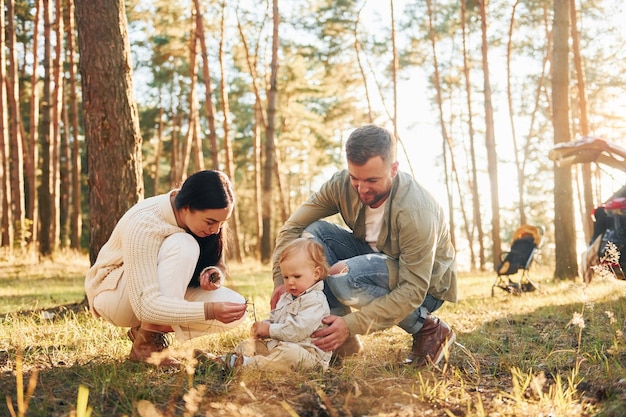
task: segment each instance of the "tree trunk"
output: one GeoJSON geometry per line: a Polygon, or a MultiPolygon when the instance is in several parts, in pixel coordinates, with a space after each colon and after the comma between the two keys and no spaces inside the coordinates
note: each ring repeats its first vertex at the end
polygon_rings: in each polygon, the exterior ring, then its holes
{"type": "MultiPolygon", "coordinates": [[[[587,104],[586,84],[584,67],[580,50],[580,42],[577,27],[577,20],[576,5],[574,0],[570,0],[570,18],[571,26],[572,46],[578,91],[578,106],[579,112],[580,134],[584,137],[589,135],[589,128],[587,104]]],[[[593,232],[593,216],[594,204],[592,184],[592,171],[590,163],[583,163],[582,168],[583,196],[583,212],[581,217],[583,220],[583,226],[586,242],[590,242],[593,232]]]]}
{"type": "MultiPolygon", "coordinates": [[[[553,33],[554,41],[552,75],[553,126],[554,130],[554,144],[570,141],[569,110],[569,49],[568,45],[569,37],[569,0],[554,0],[554,14],[553,33]]],[[[574,223],[574,208],[573,201],[571,167],[558,167],[555,163],[554,173],[555,253],[556,261],[554,277],[558,279],[577,278],[576,237],[574,223]]]]}
{"type": "MultiPolygon", "coordinates": [[[[482,216],[480,206],[480,193],[479,195],[475,149],[475,133],[473,125],[472,92],[470,77],[470,65],[468,61],[466,23],[466,0],[461,0],[461,15],[463,46],[463,71],[464,75],[466,96],[468,115],[468,123],[470,146],[471,178],[472,178],[471,185],[473,216],[474,224],[477,231],[477,238],[479,246],[479,269],[484,272],[486,260],[485,258],[484,233],[482,226],[482,216]]],[[[469,245],[473,244],[472,239],[469,239],[469,245]]],[[[475,264],[472,260],[472,269],[475,264]]]]}
{"type": "Polygon", "coordinates": [[[90,259],[93,264],[101,247],[105,243],[118,220],[130,207],[143,197],[143,180],[141,166],[141,139],[132,84],[132,67],[128,37],[124,1],[75,0],[81,73],[88,161],[90,221],[90,259]]]}
{"type": "Polygon", "coordinates": [[[495,266],[500,258],[501,250],[499,200],[498,171],[493,112],[488,60],[488,50],[486,10],[486,0],[479,0],[480,9],[482,45],[482,60],[483,66],[484,88],[485,130],[485,138],[487,154],[488,171],[491,190],[492,231],[493,251],[493,261],[495,266]]]}
{"type": "Polygon", "coordinates": [[[436,47],[431,0],[426,0],[428,19],[428,36],[431,48],[433,61],[433,81],[436,94],[436,101],[442,138],[442,153],[444,164],[444,170],[446,178],[446,191],[448,202],[448,210],[450,226],[451,240],[454,247],[455,243],[455,226],[453,214],[454,210],[453,201],[451,189],[449,171],[455,171],[454,156],[453,158],[451,142],[446,126],[443,109],[442,105],[443,101],[436,47]],[[451,168],[448,170],[448,164],[446,146],[450,152],[451,168]]]}
{"type": "Polygon", "coordinates": [[[51,147],[51,168],[50,197],[51,201],[50,206],[51,210],[50,237],[51,248],[53,252],[58,249],[60,245],[61,221],[61,158],[61,120],[63,105],[63,99],[64,81],[62,67],[64,61],[63,56],[63,42],[59,41],[63,38],[63,21],[62,0],[55,0],[55,17],[54,28],[56,43],[55,42],[52,76],[54,83],[51,105],[52,105],[51,122],[52,126],[51,147]]]}
{"type": "MultiPolygon", "coordinates": [[[[234,187],[235,181],[232,145],[229,132],[230,130],[230,123],[229,121],[230,111],[227,86],[226,81],[226,66],[224,60],[224,50],[223,50],[225,39],[226,1],[222,2],[221,33],[219,47],[219,60],[221,75],[220,85],[222,100],[223,124],[223,137],[225,156],[225,171],[231,180],[234,187]]],[[[232,231],[233,244],[231,257],[240,263],[242,261],[240,245],[238,234],[238,212],[237,205],[235,205],[229,224],[232,231]]]]}
{"type": "Polygon", "coordinates": [[[190,84],[188,100],[189,108],[188,131],[187,135],[184,160],[185,164],[184,174],[186,178],[189,168],[189,163],[193,159],[195,167],[193,171],[198,171],[204,169],[202,151],[202,147],[197,144],[198,137],[197,133],[198,123],[198,106],[196,94],[197,66],[197,33],[196,26],[197,20],[194,15],[191,22],[192,28],[189,43],[189,74],[190,84]]]}
{"type": "Polygon", "coordinates": [[[262,162],[262,152],[261,127],[264,123],[262,111],[262,103],[255,99],[254,114],[255,114],[254,121],[253,145],[254,181],[254,190],[255,214],[256,248],[256,256],[260,258],[261,250],[261,238],[263,235],[263,209],[262,202],[263,198],[262,189],[262,184],[261,180],[262,176],[261,166],[262,162]]]}
{"type": "MultiPolygon", "coordinates": [[[[390,0],[391,32],[392,58],[391,74],[392,78],[393,98],[393,109],[392,120],[394,132],[394,137],[399,138],[397,115],[397,73],[399,66],[399,61],[397,48],[396,43],[395,18],[394,15],[394,4],[393,0],[390,0]]],[[[429,5],[430,10],[430,0],[427,2],[429,5]]]]}
{"type": "Polygon", "coordinates": [[[511,53],[513,41],[513,35],[515,20],[515,15],[516,9],[520,0],[516,0],[512,7],[507,44],[506,62],[507,84],[507,99],[509,114],[509,121],[511,129],[511,134],[513,145],[513,151],[517,177],[518,205],[519,221],[520,225],[527,223],[525,210],[524,187],[524,175],[523,166],[519,156],[520,151],[517,140],[513,103],[513,97],[511,85],[511,53]]]}
{"type": "Polygon", "coordinates": [[[54,221],[53,217],[51,188],[53,183],[52,174],[52,159],[53,153],[52,142],[54,134],[52,124],[52,64],[52,54],[51,33],[52,19],[49,1],[43,1],[44,49],[43,65],[44,69],[44,75],[41,112],[41,132],[40,136],[41,156],[41,176],[38,194],[40,226],[39,233],[39,253],[46,256],[51,254],[54,248],[51,233],[54,221]]]}
{"type": "Polygon", "coordinates": [[[19,85],[18,66],[16,54],[16,43],[14,5],[14,0],[8,0],[6,11],[6,46],[9,54],[6,60],[7,68],[7,75],[1,79],[6,82],[8,110],[10,115],[9,124],[10,169],[9,173],[11,186],[11,205],[13,221],[17,234],[13,237],[18,240],[20,245],[25,244],[25,212],[23,155],[22,122],[19,99],[19,85]]]}
{"type": "Polygon", "coordinates": [[[367,4],[364,1],[360,9],[357,14],[354,24],[354,47],[358,65],[360,74],[362,78],[363,82],[363,86],[367,104],[368,112],[368,119],[369,123],[374,123],[374,116],[372,104],[368,85],[366,72],[364,68],[363,64],[361,60],[361,45],[358,38],[358,26],[360,22],[360,18],[361,12],[363,8],[367,4]]]}
{"type": "Polygon", "coordinates": [[[153,192],[154,195],[160,194],[159,188],[160,184],[160,161],[163,148],[163,112],[164,114],[161,98],[161,93],[159,90],[159,106],[158,104],[159,113],[157,125],[157,134],[155,148],[156,146],[153,174],[154,191],[153,192]]]}
{"type": "MultiPolygon", "coordinates": [[[[28,141],[28,146],[25,146],[25,173],[28,198],[26,208],[26,217],[30,219],[29,232],[30,232],[29,241],[32,243],[38,242],[39,238],[38,227],[39,229],[39,211],[37,181],[37,173],[39,169],[39,149],[38,145],[39,137],[39,75],[38,66],[34,65],[30,80],[31,85],[30,94],[30,106],[29,110],[30,130],[28,141]]],[[[41,11],[43,6],[41,0],[36,0],[34,7],[32,51],[32,63],[39,63],[39,31],[41,11]]]]}
{"type": "Polygon", "coordinates": [[[75,23],[74,19],[75,13],[73,0],[66,0],[67,9],[66,13],[67,53],[69,77],[69,89],[68,93],[69,103],[69,126],[71,126],[71,154],[70,158],[71,164],[71,203],[70,226],[70,246],[73,250],[81,248],[82,225],[82,190],[81,171],[82,167],[81,154],[81,149],[79,139],[78,101],[77,94],[75,54],[75,23]]]}
{"type": "Polygon", "coordinates": [[[217,142],[215,123],[215,111],[213,102],[212,83],[212,79],[209,66],[208,52],[206,42],[201,7],[199,0],[194,0],[194,5],[196,12],[196,23],[197,35],[200,41],[202,61],[202,73],[205,89],[205,113],[207,120],[209,131],[209,139],[210,157],[213,169],[219,169],[219,150],[217,142]]]}
{"type": "Polygon", "coordinates": [[[279,21],[278,0],[273,0],[273,23],[272,50],[270,84],[267,94],[267,116],[265,164],[264,168],[263,191],[263,229],[261,258],[262,262],[267,263],[271,258],[273,244],[271,232],[272,194],[272,179],[274,166],[275,150],[275,145],[274,141],[277,86],[277,77],[278,67],[279,21]]]}
{"type": "MultiPolygon", "coordinates": [[[[1,162],[0,178],[2,182],[0,186],[1,202],[1,220],[0,225],[2,232],[0,242],[0,246],[11,249],[13,245],[14,238],[13,219],[11,205],[10,163],[9,131],[8,126],[8,108],[6,82],[0,82],[0,151],[1,162]]],[[[0,2],[0,45],[5,45],[5,1],[0,2]]],[[[6,80],[6,57],[5,48],[1,48],[0,53],[0,80],[6,80]]]]}

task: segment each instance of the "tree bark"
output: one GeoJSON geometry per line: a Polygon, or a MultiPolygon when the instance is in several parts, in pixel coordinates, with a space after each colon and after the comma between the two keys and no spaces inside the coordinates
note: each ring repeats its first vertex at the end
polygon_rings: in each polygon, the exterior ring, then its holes
{"type": "Polygon", "coordinates": [[[67,9],[66,14],[67,52],[69,80],[68,98],[69,100],[69,115],[71,130],[71,176],[71,190],[72,194],[71,203],[70,228],[70,246],[73,250],[81,248],[82,224],[82,189],[81,172],[82,168],[81,153],[81,148],[79,140],[79,129],[77,87],[76,78],[75,49],[75,13],[73,0],[66,0],[67,9]]]}
{"type": "Polygon", "coordinates": [[[480,10],[482,46],[482,53],[484,92],[485,125],[485,139],[487,154],[488,171],[491,190],[492,232],[493,258],[494,266],[498,262],[502,250],[501,248],[500,227],[498,171],[498,167],[494,127],[491,86],[490,85],[488,53],[486,0],[479,0],[480,10]]]}
{"type": "MultiPolygon", "coordinates": [[[[554,12],[553,35],[554,41],[552,75],[552,89],[554,144],[570,141],[569,110],[569,49],[568,45],[569,37],[569,0],[553,0],[554,12]]],[[[574,212],[571,167],[558,167],[555,163],[554,170],[555,254],[556,260],[554,277],[560,279],[575,278],[577,274],[576,238],[574,223],[574,212]]]]}
{"type": "Polygon", "coordinates": [[[132,67],[124,1],[75,0],[84,109],[88,164],[90,223],[90,259],[93,264],[101,247],[105,243],[118,220],[130,207],[143,197],[143,182],[141,166],[141,139],[132,85],[132,67]]]}
{"type": "Polygon", "coordinates": [[[41,176],[38,195],[40,225],[39,240],[39,253],[45,256],[50,255],[53,250],[53,240],[50,232],[53,226],[52,209],[52,199],[51,188],[53,183],[52,164],[53,149],[52,144],[54,133],[52,125],[52,64],[52,54],[51,33],[52,19],[49,1],[43,1],[42,15],[44,30],[44,53],[43,60],[44,74],[42,100],[40,141],[41,159],[41,176]]]}
{"type": "Polygon", "coordinates": [[[196,12],[196,25],[197,35],[200,41],[202,61],[202,76],[204,81],[205,91],[205,117],[206,115],[209,131],[209,154],[213,169],[219,169],[219,150],[217,140],[215,124],[215,110],[213,102],[212,79],[209,66],[208,51],[204,29],[202,9],[199,0],[194,0],[194,5],[196,12]]]}
{"type": "Polygon", "coordinates": [[[51,219],[49,231],[51,248],[54,253],[60,246],[61,220],[62,215],[61,208],[61,123],[63,104],[64,78],[62,74],[63,58],[63,35],[63,0],[57,0],[54,2],[55,6],[54,22],[53,27],[56,41],[54,49],[54,58],[52,62],[52,79],[54,83],[52,94],[51,107],[52,105],[51,118],[52,134],[50,144],[51,144],[50,173],[50,215],[51,219]]]}
{"type": "MultiPolygon", "coordinates": [[[[0,225],[2,232],[0,242],[1,246],[9,249],[9,252],[13,245],[14,238],[13,219],[11,207],[10,178],[10,155],[9,140],[8,117],[8,106],[6,84],[5,82],[0,82],[0,147],[1,167],[0,178],[2,182],[0,186],[0,191],[2,203],[2,213],[0,225]]],[[[2,0],[0,4],[0,45],[5,45],[5,2],[2,0]]],[[[0,53],[0,80],[6,80],[6,55],[5,48],[1,48],[0,53]]]]}
{"type": "MultiPolygon", "coordinates": [[[[226,67],[224,59],[224,50],[223,50],[225,39],[226,1],[222,3],[221,31],[219,51],[219,60],[221,75],[220,85],[222,100],[223,123],[222,125],[224,137],[223,139],[225,155],[225,171],[231,180],[234,187],[235,181],[232,145],[230,138],[230,123],[229,119],[230,111],[228,94],[228,90],[226,82],[226,67]]],[[[232,258],[239,262],[242,261],[240,246],[238,235],[238,212],[237,205],[235,205],[229,224],[232,232],[232,258]]]]}
{"type": "MultiPolygon", "coordinates": [[[[479,246],[479,268],[481,271],[485,270],[486,259],[485,258],[484,233],[482,225],[482,216],[480,206],[480,195],[479,195],[476,160],[475,132],[473,122],[472,97],[472,91],[470,79],[470,67],[467,48],[466,13],[466,0],[461,0],[461,16],[463,47],[463,70],[465,85],[467,110],[468,112],[468,126],[470,145],[471,183],[473,218],[474,225],[477,231],[477,239],[479,246]]],[[[469,244],[473,244],[472,239],[470,239],[469,244]]],[[[475,263],[472,259],[472,269],[475,263]]]]}
{"type": "Polygon", "coordinates": [[[263,231],[262,242],[261,261],[265,263],[270,261],[272,252],[273,243],[271,237],[272,180],[275,158],[275,145],[274,141],[277,86],[278,58],[279,30],[279,17],[278,0],[273,0],[273,26],[270,83],[267,95],[267,118],[265,156],[266,158],[264,167],[263,190],[263,231]]]}
{"type": "Polygon", "coordinates": [[[15,239],[19,240],[20,245],[25,244],[25,208],[24,185],[24,157],[22,131],[22,122],[19,98],[19,82],[17,58],[15,53],[16,47],[16,42],[14,6],[14,0],[8,0],[6,11],[6,46],[9,54],[6,58],[7,70],[6,77],[2,78],[3,83],[6,79],[7,99],[9,114],[9,130],[10,168],[9,172],[11,186],[10,190],[11,196],[11,206],[13,223],[16,229],[15,239]]]}
{"type": "MultiPolygon", "coordinates": [[[[576,4],[574,0],[570,0],[570,19],[571,25],[572,47],[578,92],[579,125],[581,137],[589,136],[589,129],[586,86],[585,74],[582,56],[580,52],[580,41],[577,26],[577,21],[576,4]]],[[[592,181],[592,171],[590,163],[583,163],[582,168],[583,196],[583,211],[582,215],[585,238],[586,243],[590,241],[593,233],[593,215],[594,205],[592,181]]]]}
{"type": "Polygon", "coordinates": [[[515,21],[515,15],[516,9],[520,0],[516,0],[512,7],[507,43],[506,63],[507,83],[507,99],[509,114],[509,121],[511,129],[511,134],[513,145],[514,158],[517,176],[518,205],[519,221],[520,225],[527,224],[525,208],[524,187],[524,175],[523,166],[519,156],[519,148],[517,140],[513,103],[513,95],[511,85],[511,56],[513,40],[513,36],[515,21]]]}

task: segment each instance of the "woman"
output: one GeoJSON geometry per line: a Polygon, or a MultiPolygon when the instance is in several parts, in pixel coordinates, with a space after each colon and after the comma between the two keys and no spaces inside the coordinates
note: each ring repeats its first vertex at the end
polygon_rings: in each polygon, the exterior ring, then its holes
{"type": "MultiPolygon", "coordinates": [[[[240,324],[246,312],[245,298],[235,292],[220,285],[226,273],[224,261],[225,225],[233,211],[234,197],[230,182],[226,175],[218,171],[206,170],[191,174],[179,189],[141,201],[131,208],[119,221],[106,244],[102,247],[94,264],[87,273],[85,287],[92,313],[120,327],[132,327],[128,333],[133,344],[129,357],[131,361],[144,362],[155,352],[162,352],[168,345],[167,333],[174,332],[179,340],[184,341],[204,334],[225,331],[240,324]]],[[[164,354],[160,366],[177,366],[179,361],[164,354]]]]}

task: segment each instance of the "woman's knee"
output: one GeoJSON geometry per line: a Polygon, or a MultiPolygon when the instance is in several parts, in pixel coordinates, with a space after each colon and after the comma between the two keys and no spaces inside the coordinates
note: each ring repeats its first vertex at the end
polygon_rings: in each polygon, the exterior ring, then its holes
{"type": "Polygon", "coordinates": [[[165,238],[160,248],[159,255],[164,256],[175,253],[177,257],[185,258],[184,261],[195,265],[198,260],[200,253],[199,245],[195,239],[188,233],[183,232],[179,233],[175,233],[165,238]]]}

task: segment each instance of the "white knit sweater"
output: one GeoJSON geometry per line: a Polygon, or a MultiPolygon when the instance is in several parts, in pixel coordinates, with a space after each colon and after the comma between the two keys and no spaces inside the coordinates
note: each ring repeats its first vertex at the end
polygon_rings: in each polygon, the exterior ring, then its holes
{"type": "Polygon", "coordinates": [[[204,302],[190,302],[180,298],[174,298],[160,292],[157,274],[157,258],[160,247],[165,238],[175,233],[186,232],[178,226],[170,200],[171,192],[140,201],[126,212],[115,227],[109,239],[101,249],[95,263],[86,274],[85,287],[89,303],[92,307],[94,297],[103,291],[116,288],[123,272],[127,279],[130,300],[133,311],[140,321],[156,324],[172,325],[204,321],[204,302]]]}

